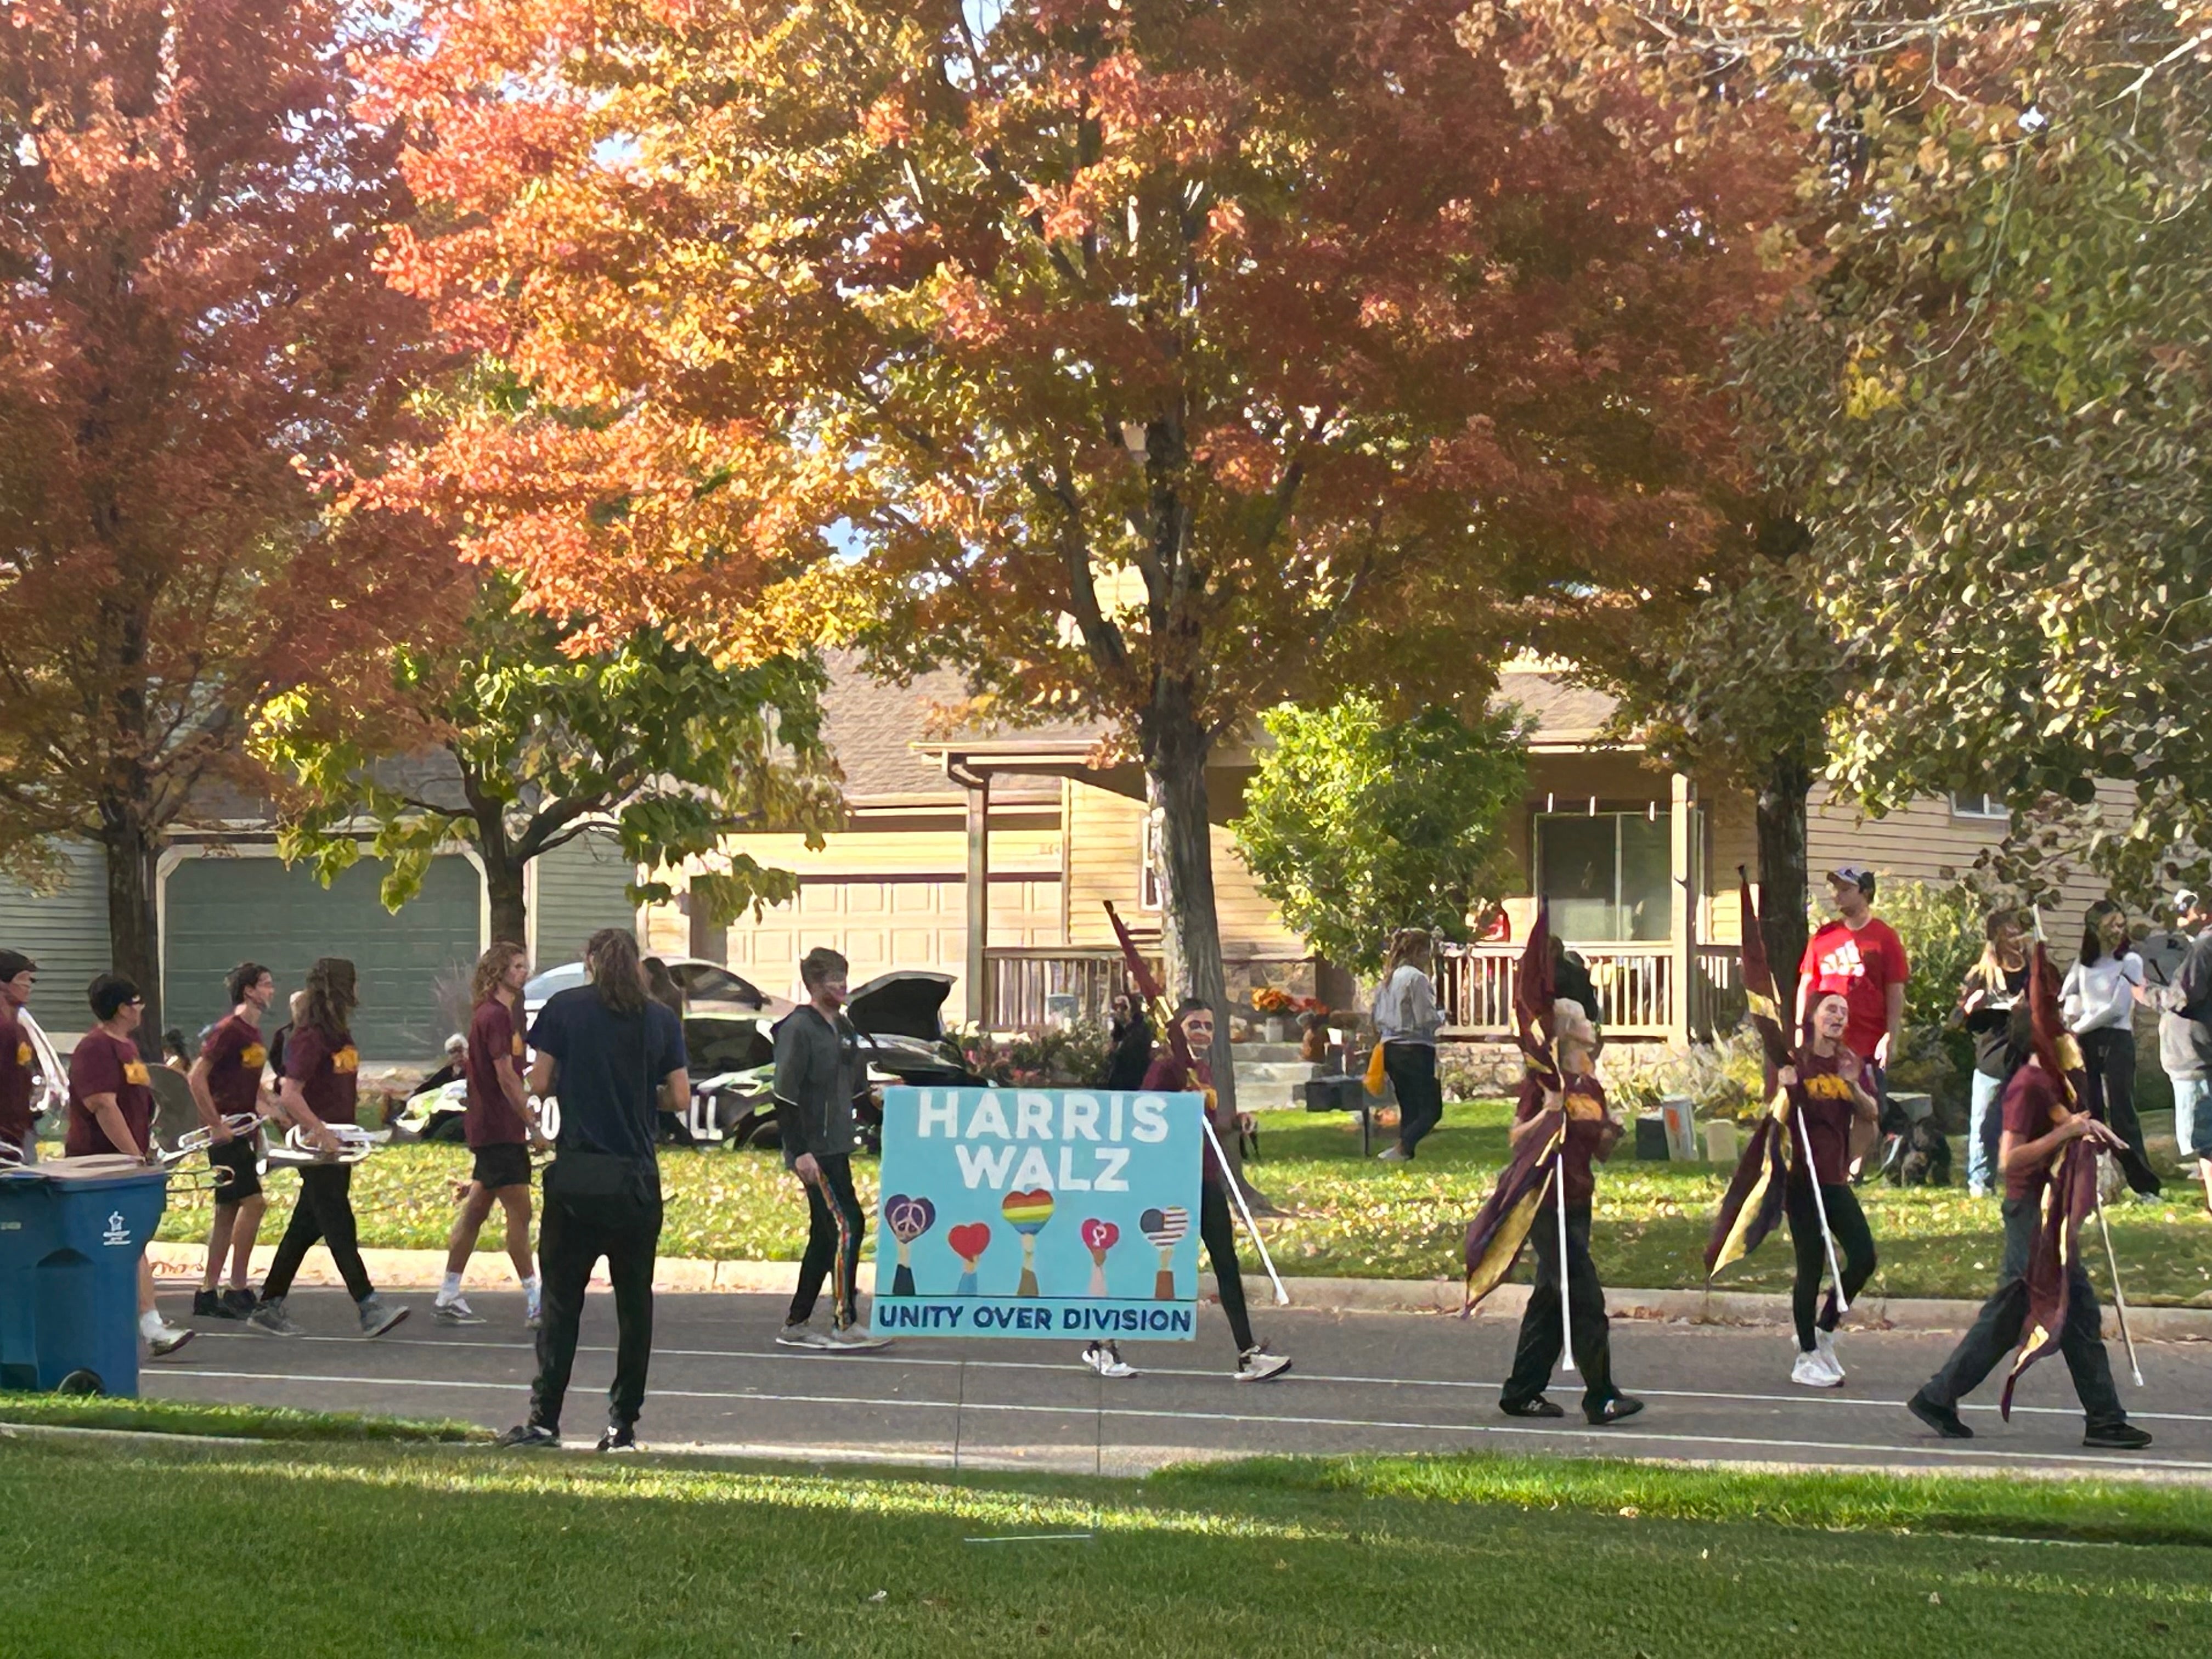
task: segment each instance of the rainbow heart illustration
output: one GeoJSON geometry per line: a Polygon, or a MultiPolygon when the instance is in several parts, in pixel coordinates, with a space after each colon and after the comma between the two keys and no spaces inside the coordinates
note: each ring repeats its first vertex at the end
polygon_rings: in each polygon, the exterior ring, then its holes
{"type": "Polygon", "coordinates": [[[1016,1295],[1032,1297],[1041,1293],[1035,1269],[1035,1240],[1036,1233],[1050,1220],[1054,1208],[1052,1193],[1044,1188],[1028,1191],[1013,1191],[1007,1194],[1001,1205],[1002,1214],[1022,1238],[1023,1260],[1016,1295]]]}

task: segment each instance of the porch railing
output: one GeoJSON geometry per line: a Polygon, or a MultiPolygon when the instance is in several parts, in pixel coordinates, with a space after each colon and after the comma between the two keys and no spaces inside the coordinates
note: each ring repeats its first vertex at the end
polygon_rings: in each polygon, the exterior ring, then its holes
{"type": "MultiPolygon", "coordinates": [[[[1694,1039],[1708,1038],[1740,1021],[1744,1007],[1735,946],[1701,944],[1692,948],[1690,983],[1680,984],[1674,945],[1663,942],[1571,945],[1586,963],[1600,1002],[1601,1023],[1610,1036],[1664,1039],[1683,1031],[1694,1039]]],[[[1445,946],[1437,965],[1438,994],[1447,1036],[1476,1039],[1511,1037],[1515,1030],[1514,1004],[1522,947],[1516,945],[1445,946]]]]}
{"type": "MultiPolygon", "coordinates": [[[[1066,1011],[1079,1021],[1104,1022],[1110,1011],[1111,998],[1122,989],[1127,971],[1121,951],[1111,947],[992,947],[986,951],[985,1024],[992,1031],[1032,1030],[1048,1024],[1055,1012],[1066,1011]],[[1054,1005],[1049,999],[1072,997],[1073,1004],[1054,1005]]],[[[1161,958],[1147,951],[1147,960],[1156,974],[1162,972],[1161,958]]]]}

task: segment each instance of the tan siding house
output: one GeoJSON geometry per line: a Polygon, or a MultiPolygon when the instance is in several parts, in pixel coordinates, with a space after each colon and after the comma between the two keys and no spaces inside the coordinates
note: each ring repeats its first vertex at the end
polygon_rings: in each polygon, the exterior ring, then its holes
{"type": "MultiPolygon", "coordinates": [[[[1141,771],[1113,755],[1102,726],[1072,723],[1014,732],[943,731],[962,690],[950,675],[889,686],[836,662],[824,730],[845,771],[849,824],[811,851],[795,836],[750,836],[732,843],[759,860],[799,872],[799,898],[721,932],[699,925],[679,902],[648,913],[652,946],[720,957],[769,990],[791,994],[804,951],[826,943],[849,957],[855,984],[893,968],[935,969],[955,979],[947,1020],[1013,1026],[1042,1018],[1054,995],[1095,1010],[1120,974],[1103,901],[1111,901],[1142,943],[1158,940],[1159,909],[1141,771]],[[970,929],[971,899],[988,892],[988,927],[970,929]]],[[[1524,938],[1541,893],[1549,898],[1555,929],[1589,959],[1617,1035],[1680,1038],[1733,1017],[1737,866],[1756,869],[1753,805],[1737,793],[1702,800],[1692,781],[1652,767],[1639,750],[1604,736],[1610,701],[1529,666],[1505,674],[1499,692],[1533,720],[1529,799],[1511,829],[1513,850],[1528,879],[1505,907],[1512,939],[1524,938]]],[[[1249,754],[1224,750],[1210,775],[1216,897],[1233,1000],[1266,983],[1342,1001],[1352,994],[1348,976],[1318,961],[1257,890],[1227,831],[1255,767],[1249,754]]],[[[1844,860],[1867,864],[1888,880],[1954,880],[2005,834],[2006,818],[1977,801],[1923,800],[1880,820],[1867,820],[1821,790],[1815,792],[1808,851],[1814,877],[1844,860]]],[[[1469,1035],[1499,1031],[1509,1021],[1514,945],[1492,942],[1455,954],[1443,979],[1452,1028],[1469,1035]]],[[[2068,939],[2099,885],[2078,877],[2049,924],[2054,939],[2068,939]]]]}

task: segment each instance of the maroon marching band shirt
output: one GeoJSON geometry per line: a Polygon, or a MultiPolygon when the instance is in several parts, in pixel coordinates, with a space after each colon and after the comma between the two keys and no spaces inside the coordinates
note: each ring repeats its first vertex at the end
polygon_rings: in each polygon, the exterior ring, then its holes
{"type": "Polygon", "coordinates": [[[473,1150],[493,1146],[526,1144],[527,1128],[524,1116],[514,1107],[501,1085],[495,1062],[504,1057],[520,1071],[524,1050],[523,1038],[507,1003],[495,996],[478,1005],[472,1015],[464,1061],[467,1092],[464,1126],[467,1145],[473,1150]]]}
{"type": "Polygon", "coordinates": [[[147,1068],[134,1042],[94,1029],[79,1041],[70,1056],[69,1112],[64,1155],[70,1158],[110,1153],[141,1158],[147,1152],[155,1104],[147,1068]],[[86,1103],[91,1096],[112,1094],[134,1146],[115,1146],[86,1103]]]}

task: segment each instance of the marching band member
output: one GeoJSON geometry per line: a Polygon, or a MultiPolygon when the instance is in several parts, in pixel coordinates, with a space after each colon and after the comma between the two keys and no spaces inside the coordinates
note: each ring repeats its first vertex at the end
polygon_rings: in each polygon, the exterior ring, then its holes
{"type": "Polygon", "coordinates": [[[525,1047],[518,1014],[530,966],[523,947],[504,940],[490,945],[476,963],[472,981],[473,1010],[463,1062],[467,1087],[464,1133],[474,1158],[471,1181],[460,1190],[461,1208],[451,1229],[444,1279],[433,1307],[437,1323],[457,1325],[483,1324],[461,1294],[462,1278],[483,1225],[495,1202],[504,1208],[507,1249],[526,1296],[526,1322],[534,1330],[540,1322],[540,1285],[532,1253],[530,1142],[542,1138],[520,1068],[525,1047]]]}
{"type": "Polygon", "coordinates": [[[15,1151],[25,1164],[37,1163],[36,1124],[31,1109],[33,1097],[32,1046],[15,1015],[29,999],[38,970],[35,962],[13,950],[0,950],[0,1143],[15,1151]]]}
{"type": "Polygon", "coordinates": [[[351,1164],[337,1161],[342,1144],[330,1126],[356,1123],[359,1057],[349,1026],[358,1000],[356,968],[349,960],[325,957],[308,969],[301,1012],[286,1044],[278,1109],[331,1163],[301,1165],[298,1200],[249,1321],[254,1328],[276,1335],[297,1335],[301,1328],[285,1313],[284,1300],[309,1248],[323,1242],[356,1303],[362,1336],[380,1337],[408,1317],[408,1307],[386,1305],[374,1290],[358,1249],[356,1224],[349,1198],[351,1164]]]}
{"type": "Polygon", "coordinates": [[[1501,1393],[1500,1406],[1507,1415],[1522,1418],[1560,1418],[1565,1413],[1543,1394],[1569,1334],[1562,1316],[1561,1277],[1564,1270],[1574,1358],[1585,1380],[1583,1409],[1591,1425],[1610,1425],[1642,1411],[1642,1401],[1620,1395],[1613,1384],[1604,1295],[1589,1249],[1595,1186],[1593,1162],[1606,1162],[1622,1133],[1594,1071],[1595,1029],[1579,1002],[1561,997],[1552,1005],[1557,1062],[1563,1086],[1554,1089],[1533,1070],[1524,1081],[1511,1137],[1516,1151],[1534,1133],[1546,1112],[1564,1109],[1567,1121],[1558,1178],[1564,1179],[1565,1259],[1562,1265],[1559,1229],[1547,1212],[1561,1200],[1556,1192],[1545,1200],[1546,1216],[1531,1226],[1537,1253],[1537,1273],[1522,1325],[1511,1372],[1501,1393]]]}
{"type": "MultiPolygon", "coordinates": [[[[88,1000],[98,1024],[79,1041],[71,1054],[65,1158],[115,1155],[143,1161],[149,1158],[155,1103],[147,1070],[132,1036],[143,1015],[143,1000],[134,982],[117,974],[102,974],[88,987],[88,1000]]],[[[192,1330],[167,1326],[157,1310],[151,1264],[142,1253],[139,1266],[140,1329],[154,1358],[175,1352],[192,1339],[192,1330]]]]}
{"type": "Polygon", "coordinates": [[[251,1257],[266,1204],[259,1171],[258,1132],[234,1135],[225,1120],[240,1115],[266,1115],[263,1077],[268,1055],[258,1024],[276,994],[272,972],[258,963],[246,962],[234,968],[225,984],[233,1011],[209,1031],[186,1077],[201,1122],[213,1139],[205,1154],[210,1169],[229,1172],[216,1191],[202,1286],[194,1297],[193,1316],[245,1320],[252,1313],[256,1298],[249,1286],[251,1257]],[[218,1291],[226,1255],[230,1261],[230,1288],[218,1291]]]}
{"type": "Polygon", "coordinates": [[[1831,991],[1816,996],[1811,1012],[1812,1037],[1799,1048],[1793,1065],[1781,1068],[1777,1081],[1793,1094],[1802,1127],[1793,1139],[1785,1204],[1796,1262],[1791,1306],[1799,1349],[1791,1371],[1791,1382],[1808,1387],[1837,1388],[1846,1379],[1833,1347],[1839,1306],[1834,1289],[1815,1319],[1831,1237],[1841,1255],[1842,1302],[1854,1302],[1877,1265],[1871,1234],[1849,1180],[1849,1165],[1855,1153],[1863,1155],[1879,1132],[1880,1105],[1862,1083],[1863,1062],[1844,1040],[1851,1012],[1846,995],[1831,991]]]}

